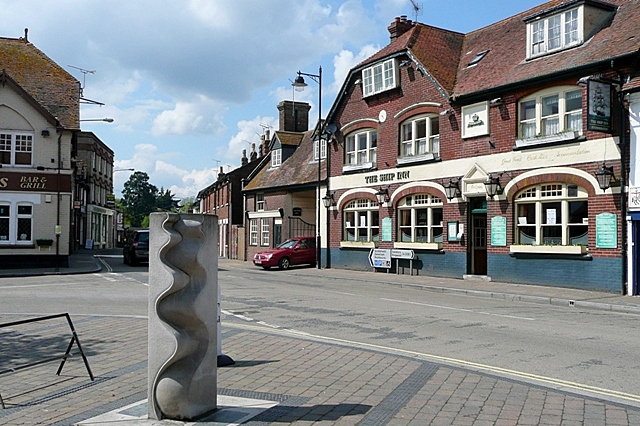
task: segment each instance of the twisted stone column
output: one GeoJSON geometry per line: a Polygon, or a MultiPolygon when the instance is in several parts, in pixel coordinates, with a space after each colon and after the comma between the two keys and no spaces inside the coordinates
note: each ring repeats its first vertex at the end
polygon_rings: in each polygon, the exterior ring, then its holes
{"type": "Polygon", "coordinates": [[[148,414],[150,419],[194,420],[217,409],[217,302],[218,290],[217,269],[218,265],[217,250],[218,227],[217,216],[190,214],[152,213],[150,217],[149,278],[149,311],[148,414]]]}

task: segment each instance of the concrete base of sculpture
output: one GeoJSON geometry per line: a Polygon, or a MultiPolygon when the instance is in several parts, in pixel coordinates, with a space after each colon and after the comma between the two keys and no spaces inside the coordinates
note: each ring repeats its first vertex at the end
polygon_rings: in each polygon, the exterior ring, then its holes
{"type": "Polygon", "coordinates": [[[188,214],[152,213],[150,217],[149,278],[149,311],[148,414],[150,419],[195,420],[215,410],[217,397],[217,329],[218,269],[217,246],[218,227],[217,216],[188,214]]]}

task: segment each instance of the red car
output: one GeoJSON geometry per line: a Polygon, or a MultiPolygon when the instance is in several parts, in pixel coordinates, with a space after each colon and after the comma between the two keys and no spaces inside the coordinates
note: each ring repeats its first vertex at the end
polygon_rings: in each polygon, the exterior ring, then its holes
{"type": "Polygon", "coordinates": [[[270,250],[258,253],[253,258],[254,265],[267,269],[277,266],[281,269],[287,269],[292,265],[310,264],[312,266],[316,266],[316,241],[315,237],[297,237],[285,241],[275,248],[270,250]]]}

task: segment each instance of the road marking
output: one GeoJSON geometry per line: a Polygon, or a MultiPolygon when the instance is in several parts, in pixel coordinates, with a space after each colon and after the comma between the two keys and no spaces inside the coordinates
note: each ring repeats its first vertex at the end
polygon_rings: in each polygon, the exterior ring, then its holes
{"type": "Polygon", "coordinates": [[[449,307],[440,305],[435,305],[416,302],[407,301],[392,299],[381,298],[381,300],[386,301],[416,305],[448,310],[459,311],[485,315],[495,316],[514,319],[518,319],[530,321],[535,321],[535,318],[524,317],[509,315],[499,314],[477,311],[470,309],[466,309],[449,307]]]}
{"type": "Polygon", "coordinates": [[[104,260],[98,256],[93,256],[96,257],[97,257],[100,262],[107,270],[107,272],[113,272],[113,270],[111,266],[104,260]]]}
{"type": "Polygon", "coordinates": [[[326,290],[326,292],[331,293],[339,294],[343,295],[356,296],[358,295],[352,293],[342,292],[336,291],[326,290]]]}
{"type": "MultiPolygon", "coordinates": [[[[515,370],[447,357],[408,350],[361,342],[307,333],[285,328],[270,329],[272,333],[287,335],[301,335],[310,338],[372,349],[390,353],[397,353],[418,358],[423,358],[472,369],[500,375],[514,377],[533,382],[542,383],[552,388],[569,392],[587,393],[602,397],[617,398],[640,405],[640,395],[633,394],[549,377],[515,370]]],[[[226,326],[265,332],[265,329],[252,324],[231,324],[226,326]]]]}

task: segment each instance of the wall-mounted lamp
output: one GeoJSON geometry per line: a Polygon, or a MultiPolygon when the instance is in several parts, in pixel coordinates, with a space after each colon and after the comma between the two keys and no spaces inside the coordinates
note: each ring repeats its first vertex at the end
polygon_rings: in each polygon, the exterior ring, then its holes
{"type": "Polygon", "coordinates": [[[455,182],[450,178],[448,183],[444,186],[445,193],[448,200],[451,201],[452,199],[457,197],[459,193],[459,183],[460,179],[456,180],[455,182]]]}
{"type": "Polygon", "coordinates": [[[389,198],[388,187],[382,188],[384,187],[380,187],[378,191],[375,194],[376,197],[379,205],[381,205],[384,203],[389,201],[389,198]]]}
{"type": "Polygon", "coordinates": [[[336,204],[334,198],[335,191],[331,192],[327,191],[325,196],[322,199],[322,200],[324,207],[328,209],[330,207],[335,205],[336,204]]]}
{"type": "Polygon", "coordinates": [[[448,109],[441,111],[439,114],[442,116],[444,116],[452,114],[454,112],[450,109],[448,109]]]}
{"type": "Polygon", "coordinates": [[[613,170],[613,166],[607,167],[604,161],[601,168],[601,169],[594,173],[597,179],[600,189],[606,191],[611,185],[611,183],[615,178],[613,170]]]}
{"type": "Polygon", "coordinates": [[[485,182],[483,182],[486,192],[489,197],[492,198],[497,194],[499,195],[503,193],[503,188],[500,182],[500,178],[503,174],[507,174],[509,176],[513,179],[513,175],[508,172],[504,171],[500,172],[495,178],[490,172],[485,182]]]}
{"type": "Polygon", "coordinates": [[[499,97],[491,100],[490,103],[491,106],[495,106],[500,105],[504,103],[503,99],[500,97],[499,97]]]}
{"type": "Polygon", "coordinates": [[[41,131],[41,136],[45,137],[49,137],[50,135],[50,131],[46,129],[41,131]]]}
{"type": "Polygon", "coordinates": [[[484,183],[486,192],[489,197],[492,198],[497,194],[502,192],[502,188],[500,182],[500,176],[493,177],[491,173],[487,176],[487,180],[484,183]]]}

